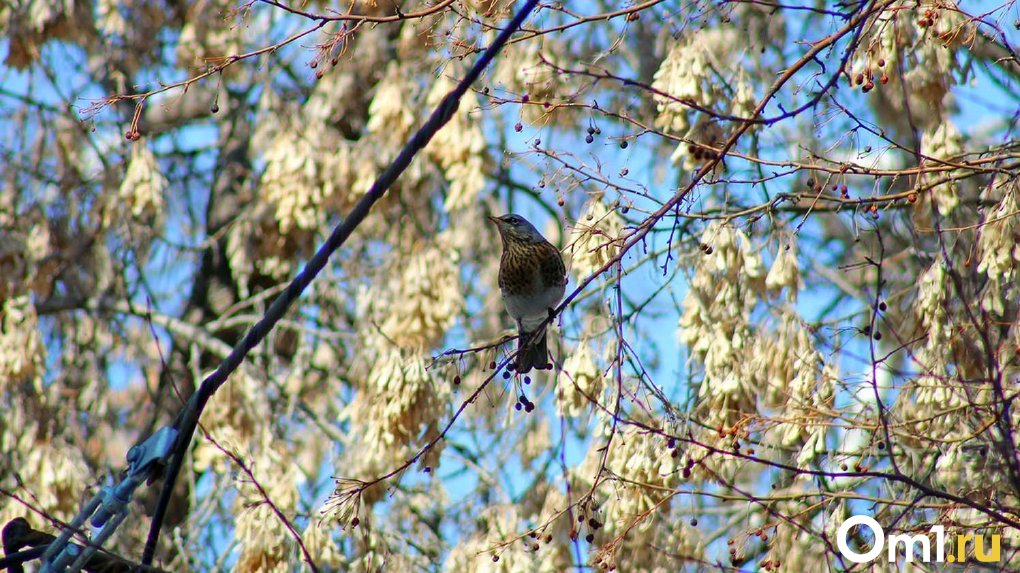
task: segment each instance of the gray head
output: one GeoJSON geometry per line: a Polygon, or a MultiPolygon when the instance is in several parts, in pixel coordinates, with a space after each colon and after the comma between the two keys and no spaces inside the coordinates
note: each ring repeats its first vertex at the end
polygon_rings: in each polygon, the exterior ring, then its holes
{"type": "Polygon", "coordinates": [[[497,217],[488,217],[497,227],[504,242],[510,241],[525,242],[543,242],[545,239],[531,223],[521,216],[516,214],[507,214],[497,217]]]}

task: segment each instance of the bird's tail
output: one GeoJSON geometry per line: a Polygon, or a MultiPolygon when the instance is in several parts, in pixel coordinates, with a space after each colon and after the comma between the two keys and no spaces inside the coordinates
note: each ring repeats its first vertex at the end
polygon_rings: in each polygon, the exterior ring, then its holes
{"type": "Polygon", "coordinates": [[[526,333],[521,330],[518,342],[518,351],[515,369],[519,374],[525,374],[529,372],[534,368],[540,370],[551,369],[552,365],[548,361],[547,336],[546,330],[544,328],[541,334],[534,342],[529,342],[534,333],[526,333]]]}

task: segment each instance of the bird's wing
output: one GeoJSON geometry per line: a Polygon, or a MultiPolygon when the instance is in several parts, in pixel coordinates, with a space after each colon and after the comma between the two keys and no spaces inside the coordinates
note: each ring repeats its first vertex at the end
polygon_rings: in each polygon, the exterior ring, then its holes
{"type": "Polygon", "coordinates": [[[566,269],[560,252],[550,243],[546,241],[541,244],[541,248],[547,252],[540,259],[540,269],[544,284],[549,287],[566,285],[566,269]]]}

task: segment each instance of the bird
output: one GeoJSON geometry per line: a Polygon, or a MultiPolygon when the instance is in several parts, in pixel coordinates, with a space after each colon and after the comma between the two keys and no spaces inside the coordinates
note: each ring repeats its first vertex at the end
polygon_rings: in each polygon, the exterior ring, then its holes
{"type": "Polygon", "coordinates": [[[533,225],[522,216],[510,213],[498,217],[488,216],[498,229],[502,242],[502,251],[498,276],[498,282],[506,310],[516,322],[518,329],[518,350],[514,370],[520,374],[526,374],[534,368],[540,370],[552,369],[552,365],[548,361],[547,338],[544,324],[564,295],[567,282],[566,269],[559,250],[546,240],[533,225]]]}

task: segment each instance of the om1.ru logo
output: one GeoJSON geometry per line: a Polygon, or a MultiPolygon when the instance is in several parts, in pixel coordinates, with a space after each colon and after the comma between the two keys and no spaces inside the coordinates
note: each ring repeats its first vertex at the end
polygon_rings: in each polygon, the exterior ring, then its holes
{"type": "MultiPolygon", "coordinates": [[[[854,563],[864,563],[872,561],[877,558],[888,540],[888,560],[892,563],[896,562],[898,544],[902,543],[904,550],[904,558],[907,563],[914,560],[916,547],[920,544],[920,561],[925,562],[932,562],[931,547],[932,542],[927,533],[890,535],[886,538],[883,528],[875,519],[864,515],[855,515],[844,521],[837,531],[837,547],[842,556],[854,563]],[[875,540],[871,549],[864,553],[859,553],[848,546],[847,537],[850,529],[857,525],[866,526],[871,529],[875,540]]],[[[980,562],[998,562],[1000,558],[1000,534],[991,534],[991,545],[986,553],[983,536],[971,534],[956,534],[955,539],[956,554],[945,554],[947,540],[943,526],[935,525],[929,531],[935,534],[935,551],[934,562],[964,562],[967,558],[967,543],[972,540],[974,545],[974,559],[980,562]]]]}

